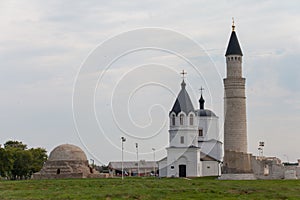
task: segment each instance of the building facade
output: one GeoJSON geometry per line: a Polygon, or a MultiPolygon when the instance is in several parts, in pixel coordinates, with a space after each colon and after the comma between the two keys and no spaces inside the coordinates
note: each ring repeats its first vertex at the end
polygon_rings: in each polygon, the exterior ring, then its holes
{"type": "Polygon", "coordinates": [[[158,169],[157,162],[153,161],[149,161],[141,160],[139,162],[135,161],[125,161],[124,160],[123,165],[121,161],[109,162],[108,166],[110,178],[111,177],[121,176],[122,174],[122,164],[125,177],[126,176],[156,176],[158,173],[158,169]]]}
{"type": "Polygon", "coordinates": [[[212,176],[216,176],[220,175],[220,163],[222,155],[222,144],[219,140],[219,128],[218,117],[211,111],[207,109],[204,109],[204,105],[205,101],[202,95],[202,93],[199,101],[200,105],[199,109],[194,109],[192,102],[186,88],[186,84],[183,79],[181,85],[181,89],[169,114],[170,123],[169,130],[169,146],[167,149],[167,156],[158,162],[159,166],[159,176],[164,177],[189,177],[212,176]]]}

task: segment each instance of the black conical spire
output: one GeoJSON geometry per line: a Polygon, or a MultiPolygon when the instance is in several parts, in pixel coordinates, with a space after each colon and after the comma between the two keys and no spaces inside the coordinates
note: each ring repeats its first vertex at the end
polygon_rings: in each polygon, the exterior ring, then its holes
{"type": "Polygon", "coordinates": [[[199,89],[201,92],[201,96],[199,100],[200,108],[200,110],[204,110],[204,105],[205,101],[202,95],[202,93],[204,89],[201,85],[201,88],[199,89]]]}
{"type": "Polygon", "coordinates": [[[235,29],[234,21],[233,20],[232,31],[229,42],[226,52],[225,56],[232,55],[238,55],[243,56],[242,51],[239,44],[238,39],[236,34],[235,29]]]}
{"type": "Polygon", "coordinates": [[[201,96],[199,100],[200,106],[200,110],[204,110],[204,105],[205,101],[201,93],[201,96]]]}

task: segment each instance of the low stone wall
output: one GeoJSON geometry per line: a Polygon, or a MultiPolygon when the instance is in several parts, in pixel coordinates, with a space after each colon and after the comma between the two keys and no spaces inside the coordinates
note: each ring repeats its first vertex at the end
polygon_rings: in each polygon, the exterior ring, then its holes
{"type": "Polygon", "coordinates": [[[217,179],[222,180],[256,180],[256,179],[255,175],[251,173],[252,174],[223,174],[217,179]]]}
{"type": "Polygon", "coordinates": [[[111,176],[107,173],[97,173],[99,174],[95,173],[94,174],[90,174],[86,177],[89,178],[108,178],[111,176]]]}
{"type": "Polygon", "coordinates": [[[87,178],[83,176],[83,173],[76,173],[60,174],[46,174],[37,173],[33,174],[33,179],[57,179],[74,178],[87,178]]]}
{"type": "Polygon", "coordinates": [[[300,179],[300,166],[284,166],[278,158],[274,157],[269,158],[267,157],[255,157],[253,156],[251,160],[252,160],[252,165],[253,171],[255,175],[258,179],[300,179]]]}
{"type": "Polygon", "coordinates": [[[224,164],[222,168],[222,173],[221,180],[247,180],[252,179],[252,175],[257,179],[300,179],[300,166],[284,166],[278,158],[274,157],[256,157],[251,154],[247,154],[239,152],[226,151],[224,159],[224,164]]]}

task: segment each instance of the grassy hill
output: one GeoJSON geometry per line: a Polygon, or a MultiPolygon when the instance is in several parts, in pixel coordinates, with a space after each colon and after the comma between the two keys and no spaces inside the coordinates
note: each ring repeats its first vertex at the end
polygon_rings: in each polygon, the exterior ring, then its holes
{"type": "Polygon", "coordinates": [[[189,179],[165,178],[161,179],[155,178],[130,178],[126,177],[123,181],[119,178],[99,179],[76,179],[54,180],[39,180],[17,181],[0,181],[0,199],[173,199],[261,199],[300,199],[300,180],[266,180],[244,181],[221,181],[214,178],[199,178],[189,179]]]}

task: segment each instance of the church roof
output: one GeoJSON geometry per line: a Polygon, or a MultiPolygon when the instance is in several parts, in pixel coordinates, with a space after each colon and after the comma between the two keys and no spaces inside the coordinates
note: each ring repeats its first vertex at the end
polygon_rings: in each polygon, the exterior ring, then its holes
{"type": "Polygon", "coordinates": [[[196,115],[202,117],[217,117],[215,113],[213,111],[206,109],[200,109],[196,110],[196,115]]]}
{"type": "Polygon", "coordinates": [[[201,92],[201,96],[199,101],[200,105],[200,109],[195,110],[197,116],[204,117],[217,117],[216,115],[213,111],[206,109],[204,109],[204,105],[205,101],[201,92]]]}
{"type": "Polygon", "coordinates": [[[230,38],[228,46],[226,52],[225,56],[230,55],[238,55],[243,56],[242,51],[240,47],[236,33],[234,30],[234,25],[233,28],[230,38]]]}
{"type": "Polygon", "coordinates": [[[214,158],[211,156],[202,152],[200,152],[200,160],[203,161],[220,161],[218,159],[214,158]]]}
{"type": "Polygon", "coordinates": [[[181,111],[187,114],[192,111],[194,111],[194,108],[190,98],[185,88],[186,84],[183,79],[181,86],[181,91],[180,91],[176,100],[171,111],[169,112],[173,112],[177,115],[181,111]]]}

